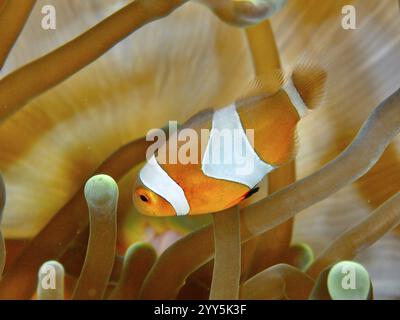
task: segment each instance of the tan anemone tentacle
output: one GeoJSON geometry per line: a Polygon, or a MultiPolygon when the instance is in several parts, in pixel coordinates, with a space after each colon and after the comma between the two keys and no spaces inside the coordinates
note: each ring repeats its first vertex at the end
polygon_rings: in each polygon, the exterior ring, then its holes
{"type": "Polygon", "coordinates": [[[157,254],[154,248],[150,244],[144,243],[136,243],[129,247],[125,255],[121,277],[117,285],[109,297],[110,300],[133,300],[138,298],[139,291],[145,277],[157,259],[157,254]]]}
{"type": "Polygon", "coordinates": [[[343,233],[326,248],[316,259],[308,269],[307,272],[311,277],[316,278],[323,269],[336,262],[343,260],[351,260],[361,250],[370,246],[378,240],[385,234],[395,228],[400,222],[400,191],[398,193],[385,202],[375,210],[361,222],[343,233]]]}
{"type": "Polygon", "coordinates": [[[17,39],[25,24],[37,0],[5,0],[4,3],[0,1],[0,70],[1,70],[6,60],[8,55],[17,39]]]}
{"type": "MultiPolygon", "coordinates": [[[[162,253],[157,261],[148,274],[144,282],[139,295],[140,299],[174,299],[177,295],[180,289],[184,284],[187,277],[201,266],[211,259],[214,252],[213,229],[213,225],[209,225],[189,234],[183,238],[177,241],[169,247],[162,253]],[[159,286],[161,280],[163,285],[159,286]],[[175,268],[170,268],[172,264],[175,268]]],[[[224,214],[222,211],[218,214],[224,214]]]]}
{"type": "Polygon", "coordinates": [[[93,299],[98,300],[103,299],[112,271],[116,251],[117,229],[116,216],[118,197],[119,193],[117,184],[110,176],[104,175],[96,175],[88,180],[85,186],[85,196],[89,210],[90,222],[90,231],[86,257],[82,270],[74,291],[72,298],[76,300],[82,300],[93,299]]]}
{"type": "MultiPolygon", "coordinates": [[[[77,279],[79,276],[85,260],[86,254],[89,235],[89,226],[84,231],[79,234],[79,236],[74,239],[59,259],[60,263],[64,266],[66,274],[77,279]]],[[[110,282],[115,282],[119,279],[123,264],[124,257],[116,254],[114,261],[112,273],[110,277],[110,282]]]]}
{"type": "MultiPolygon", "coordinates": [[[[372,112],[354,140],[343,153],[313,174],[301,180],[242,210],[241,219],[241,224],[245,223],[248,228],[242,228],[241,240],[245,241],[270,229],[291,218],[304,209],[328,197],[346,185],[353,182],[370,170],[373,165],[377,162],[390,142],[400,131],[400,88],[382,103],[372,112]]],[[[169,299],[175,297],[189,275],[203,265],[213,257],[214,248],[212,238],[212,225],[208,225],[196,231],[181,239],[168,248],[160,257],[146,278],[142,291],[142,297],[158,299],[169,299]],[[179,266],[173,270],[169,269],[171,264],[179,266]],[[159,285],[163,278],[163,286],[161,291],[159,285]]]]}
{"type": "Polygon", "coordinates": [[[5,205],[6,197],[6,191],[4,181],[1,174],[0,175],[0,279],[1,279],[5,264],[6,256],[6,252],[4,239],[2,234],[1,227],[2,213],[5,205]]]}
{"type": "Polygon", "coordinates": [[[239,290],[241,259],[240,221],[239,208],[236,206],[225,212],[213,214],[214,222],[214,230],[215,256],[213,274],[211,285],[210,300],[234,300],[239,298],[239,290]]]}
{"type": "MultiPolygon", "coordinates": [[[[254,252],[248,254],[248,258],[247,275],[250,276],[266,268],[267,266],[275,264],[281,257],[287,249],[291,241],[293,224],[293,220],[289,220],[281,225],[250,241],[245,245],[244,252],[251,250],[254,252]],[[253,259],[256,255],[257,260],[253,259]]],[[[259,24],[249,27],[245,29],[254,67],[254,72],[256,76],[261,78],[268,77],[270,73],[282,69],[278,50],[270,21],[267,20],[259,24]]],[[[273,193],[290,184],[296,180],[295,167],[295,160],[269,174],[263,182],[268,182],[267,190],[269,194],[273,193]]]]}
{"type": "Polygon", "coordinates": [[[165,16],[189,0],[136,0],[126,6],[102,21],[92,28],[68,43],[40,58],[11,73],[0,81],[0,121],[5,119],[21,108],[29,100],[63,81],[101,56],[119,42],[144,25],[154,20],[165,16]]]}
{"type": "Polygon", "coordinates": [[[242,284],[240,290],[240,299],[247,299],[260,300],[269,299],[293,299],[297,300],[302,299],[302,300],[307,299],[314,285],[313,279],[299,270],[291,266],[284,264],[278,264],[262,271],[242,284]]]}
{"type": "Polygon", "coordinates": [[[3,9],[4,9],[6,4],[8,0],[0,0],[0,15],[2,13],[3,9]]]}
{"type": "MultiPolygon", "coordinates": [[[[30,242],[19,257],[15,261],[0,283],[0,299],[14,298],[15,299],[25,299],[30,298],[35,289],[36,281],[36,274],[38,269],[42,263],[48,260],[56,259],[63,254],[69,244],[82,232],[86,229],[89,220],[85,207],[85,201],[83,193],[83,188],[81,188],[68,203],[64,205],[40,233],[33,239],[30,242]]],[[[101,164],[94,174],[99,173],[104,173],[109,175],[118,180],[133,167],[139,163],[145,160],[145,154],[147,149],[151,143],[142,138],[131,142],[117,150],[107,159],[101,164]]]]}
{"type": "Polygon", "coordinates": [[[254,26],[249,27],[245,29],[250,51],[251,52],[254,69],[256,76],[268,76],[269,72],[275,71],[281,69],[281,65],[279,55],[270,21],[267,20],[263,22],[254,26]]]}

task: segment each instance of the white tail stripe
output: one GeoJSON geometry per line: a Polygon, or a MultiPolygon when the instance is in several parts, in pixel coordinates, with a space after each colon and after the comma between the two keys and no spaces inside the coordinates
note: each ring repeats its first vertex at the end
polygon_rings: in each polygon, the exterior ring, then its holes
{"type": "Polygon", "coordinates": [[[190,207],[183,190],[168,174],[158,163],[154,155],[153,155],[141,170],[140,173],[140,179],[145,186],[162,197],[171,204],[175,211],[177,216],[187,215],[190,211],[190,207]]]}
{"type": "Polygon", "coordinates": [[[301,118],[302,118],[308,114],[309,110],[300,95],[291,78],[289,78],[285,84],[284,83],[283,89],[287,94],[292,103],[296,109],[300,117],[301,118]]]}
{"type": "Polygon", "coordinates": [[[215,111],[212,120],[212,128],[206,149],[202,159],[202,170],[205,175],[213,178],[222,179],[239,183],[246,185],[252,189],[267,174],[276,168],[275,167],[261,160],[250,143],[241,123],[239,115],[236,110],[236,106],[233,104],[224,108],[215,111]],[[232,162],[221,161],[221,155],[227,155],[232,162]],[[228,133],[231,139],[226,140],[223,135],[223,132],[228,133]]]}

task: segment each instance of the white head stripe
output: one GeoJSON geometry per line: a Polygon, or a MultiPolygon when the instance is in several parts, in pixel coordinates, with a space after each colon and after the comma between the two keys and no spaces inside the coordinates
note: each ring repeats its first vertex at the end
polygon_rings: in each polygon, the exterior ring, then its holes
{"type": "Polygon", "coordinates": [[[289,97],[289,98],[296,109],[300,117],[301,118],[302,118],[308,114],[309,110],[305,104],[297,89],[293,83],[292,79],[290,77],[284,85],[283,88],[289,97]]]}
{"type": "Polygon", "coordinates": [[[178,216],[182,215],[186,215],[189,213],[190,209],[189,205],[183,190],[163,169],[158,163],[154,155],[153,155],[141,170],[140,173],[140,178],[142,182],[145,186],[165,199],[172,205],[176,212],[178,216]]]}
{"type": "Polygon", "coordinates": [[[234,104],[214,112],[212,123],[212,128],[207,146],[202,161],[202,170],[204,174],[210,177],[236,182],[246,185],[251,189],[267,174],[276,168],[261,160],[250,143],[243,128],[234,104]],[[226,138],[230,136],[230,139],[226,138]]]}

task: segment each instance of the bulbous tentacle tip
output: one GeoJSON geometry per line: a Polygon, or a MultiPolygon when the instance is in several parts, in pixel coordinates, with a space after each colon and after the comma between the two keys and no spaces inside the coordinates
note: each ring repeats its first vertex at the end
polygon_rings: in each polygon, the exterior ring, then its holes
{"type": "Polygon", "coordinates": [[[131,254],[140,250],[141,251],[145,251],[152,252],[156,255],[156,251],[152,244],[148,242],[135,242],[137,243],[133,243],[127,250],[127,254],[131,254]]]}
{"type": "Polygon", "coordinates": [[[288,263],[301,270],[301,271],[305,271],[311,265],[315,258],[313,249],[306,243],[302,242],[300,242],[291,245],[288,250],[286,257],[288,263]]]}
{"type": "Polygon", "coordinates": [[[219,18],[228,23],[238,26],[244,27],[259,23],[264,20],[269,19],[287,3],[287,0],[216,0],[201,0],[201,2],[207,5],[219,18]]]}
{"type": "Polygon", "coordinates": [[[330,295],[333,300],[365,300],[370,297],[372,288],[369,274],[365,267],[356,262],[350,261],[342,261],[332,266],[327,277],[327,288],[330,295]]]}
{"type": "Polygon", "coordinates": [[[255,24],[270,18],[277,12],[285,6],[288,0],[238,0],[233,1],[234,7],[234,13],[239,17],[244,20],[249,24],[255,24]]]}
{"type": "Polygon", "coordinates": [[[64,274],[64,268],[62,264],[57,261],[53,260],[48,260],[50,261],[46,261],[41,267],[40,266],[39,273],[46,273],[49,268],[54,269],[57,273],[64,274]]]}
{"type": "Polygon", "coordinates": [[[84,190],[85,197],[87,201],[89,206],[98,207],[114,207],[118,198],[118,186],[114,179],[107,175],[103,174],[99,174],[92,177],[87,181],[84,190]]]}

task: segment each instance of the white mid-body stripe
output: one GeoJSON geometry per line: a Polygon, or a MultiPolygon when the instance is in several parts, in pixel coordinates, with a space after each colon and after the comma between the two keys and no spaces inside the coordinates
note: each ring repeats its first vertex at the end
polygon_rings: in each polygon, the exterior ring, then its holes
{"type": "Polygon", "coordinates": [[[168,174],[158,163],[154,155],[153,155],[141,170],[140,173],[140,179],[145,186],[162,197],[172,205],[175,210],[177,215],[179,216],[188,214],[190,210],[190,207],[183,190],[168,174]]]}
{"type": "Polygon", "coordinates": [[[276,168],[261,160],[250,143],[241,123],[239,115],[236,110],[235,103],[224,108],[215,111],[212,121],[212,128],[207,146],[202,161],[202,170],[205,175],[213,178],[222,179],[235,182],[240,183],[252,188],[267,174],[276,168]],[[231,139],[223,139],[222,131],[231,135],[231,139]]]}
{"type": "Polygon", "coordinates": [[[301,118],[302,118],[308,114],[309,110],[300,95],[293,82],[291,78],[289,78],[285,84],[284,83],[283,89],[287,94],[292,103],[296,109],[300,117],[301,118]]]}

